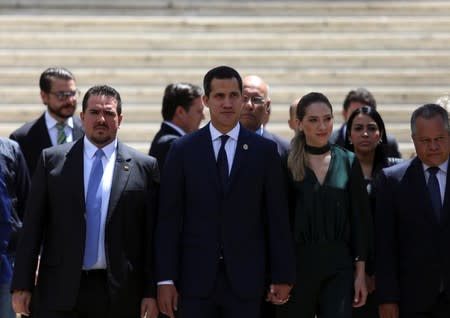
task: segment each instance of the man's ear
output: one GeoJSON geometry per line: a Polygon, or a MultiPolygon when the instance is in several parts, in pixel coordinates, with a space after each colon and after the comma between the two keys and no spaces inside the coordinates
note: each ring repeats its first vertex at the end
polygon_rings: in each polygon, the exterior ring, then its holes
{"type": "Polygon", "coordinates": [[[269,114],[271,113],[271,100],[267,100],[269,101],[266,101],[266,113],[269,114]]]}

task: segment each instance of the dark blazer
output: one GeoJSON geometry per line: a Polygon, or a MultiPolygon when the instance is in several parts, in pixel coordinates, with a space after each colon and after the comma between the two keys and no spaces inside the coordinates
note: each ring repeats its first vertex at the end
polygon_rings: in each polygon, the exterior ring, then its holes
{"type": "Polygon", "coordinates": [[[149,150],[149,154],[157,159],[160,170],[162,171],[166,158],[168,152],[173,141],[182,136],[182,135],[176,130],[170,126],[163,122],[160,129],[155,136],[152,142],[149,150]]]}
{"type": "Polygon", "coordinates": [[[440,290],[441,277],[443,279],[445,291],[449,294],[450,288],[450,173],[447,174],[446,188],[442,216],[440,223],[435,219],[431,201],[428,191],[421,161],[417,157],[382,170],[377,190],[375,221],[376,229],[376,280],[378,296],[381,303],[398,303],[401,311],[405,308],[409,311],[426,311],[436,300],[440,290]]]}
{"type": "MultiPolygon", "coordinates": [[[[35,170],[41,151],[44,149],[52,146],[45,120],[45,114],[42,114],[39,118],[25,124],[10,134],[9,138],[18,142],[26,160],[30,176],[32,176],[35,170]]],[[[82,137],[84,134],[81,121],[78,117],[73,116],[73,121],[74,125],[73,132],[73,140],[75,141],[82,137]]]]}
{"type": "MultiPolygon", "coordinates": [[[[387,137],[387,142],[388,142],[386,150],[386,156],[391,157],[397,158],[401,158],[401,154],[399,150],[397,141],[394,136],[388,134],[386,137],[387,137]]],[[[345,129],[346,125],[344,124],[337,130],[333,131],[333,132],[330,138],[330,142],[345,148],[345,129]]]]}
{"type": "Polygon", "coordinates": [[[9,283],[12,277],[12,273],[13,259],[10,257],[15,254],[17,239],[22,223],[24,207],[29,190],[29,176],[25,161],[18,144],[13,141],[0,136],[0,243],[0,281],[3,283],[9,283]]]}
{"type": "MultiPolygon", "coordinates": [[[[85,243],[85,206],[83,172],[83,138],[75,142],[56,146],[44,150],[38,163],[34,177],[25,216],[23,234],[19,242],[12,285],[12,289],[21,289],[33,291],[38,254],[41,255],[37,286],[41,306],[50,310],[71,310],[75,304],[79,288],[85,243]]],[[[108,289],[111,300],[112,312],[121,317],[139,317],[140,302],[143,297],[155,296],[155,288],[152,272],[152,237],[159,177],[156,160],[119,142],[118,146],[105,228],[105,242],[108,284],[108,289]]]]}
{"type": "Polygon", "coordinates": [[[290,142],[278,136],[271,133],[265,129],[264,128],[262,136],[267,139],[271,140],[276,143],[277,146],[277,150],[280,155],[281,156],[287,153],[290,149],[290,142]]]}
{"type": "Polygon", "coordinates": [[[223,253],[226,272],[233,291],[243,299],[257,298],[261,297],[265,287],[267,272],[272,283],[293,283],[295,273],[293,250],[288,221],[287,199],[280,158],[277,153],[275,144],[253,133],[241,126],[228,189],[224,194],[221,190],[212,143],[208,125],[179,139],[172,144],[162,175],[159,214],[156,233],[156,276],[158,281],[167,280],[175,280],[182,296],[207,297],[212,291],[215,283],[219,256],[223,253]],[[266,268],[267,259],[271,268],[266,268]],[[177,193],[176,201],[172,196],[177,193]]]}

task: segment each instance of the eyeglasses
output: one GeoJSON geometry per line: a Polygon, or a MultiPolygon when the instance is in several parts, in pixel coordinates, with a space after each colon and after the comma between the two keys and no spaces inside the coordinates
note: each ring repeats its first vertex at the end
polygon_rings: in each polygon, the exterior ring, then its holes
{"type": "Polygon", "coordinates": [[[58,100],[62,101],[68,99],[66,98],[75,97],[79,97],[80,93],[81,93],[79,89],[76,89],[72,91],[68,91],[62,92],[64,91],[56,92],[49,92],[49,94],[54,95],[58,100]]]}
{"type": "Polygon", "coordinates": [[[260,106],[264,105],[265,101],[265,99],[260,96],[256,96],[256,95],[251,97],[244,95],[243,96],[243,102],[246,103],[250,102],[253,106],[260,106]]]}

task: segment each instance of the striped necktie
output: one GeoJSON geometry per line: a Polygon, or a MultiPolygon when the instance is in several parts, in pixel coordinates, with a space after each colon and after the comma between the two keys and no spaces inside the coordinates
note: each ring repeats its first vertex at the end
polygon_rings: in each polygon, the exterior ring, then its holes
{"type": "Polygon", "coordinates": [[[64,130],[65,128],[65,123],[58,123],[56,124],[57,130],[57,144],[62,144],[66,143],[66,135],[64,130]]]}

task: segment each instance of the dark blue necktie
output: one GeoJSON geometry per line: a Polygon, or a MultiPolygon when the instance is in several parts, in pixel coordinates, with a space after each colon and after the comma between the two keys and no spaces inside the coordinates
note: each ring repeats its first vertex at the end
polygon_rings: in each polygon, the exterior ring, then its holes
{"type": "Polygon", "coordinates": [[[442,205],[440,190],[439,183],[437,178],[436,175],[440,168],[436,167],[429,167],[428,170],[429,174],[430,174],[427,185],[430,196],[437,221],[439,222],[440,220],[442,205]]]}
{"type": "Polygon", "coordinates": [[[100,187],[101,180],[103,175],[103,168],[101,160],[104,154],[101,149],[97,149],[91,171],[88,183],[86,199],[86,231],[85,250],[83,264],[84,268],[87,269],[91,268],[97,261],[101,214],[102,194],[100,187]]]}
{"type": "Polygon", "coordinates": [[[225,192],[227,188],[228,184],[228,178],[229,172],[227,155],[225,149],[225,145],[229,137],[228,135],[223,135],[221,136],[220,137],[221,141],[221,145],[218,153],[217,164],[219,176],[223,192],[224,191],[225,192]]]}

